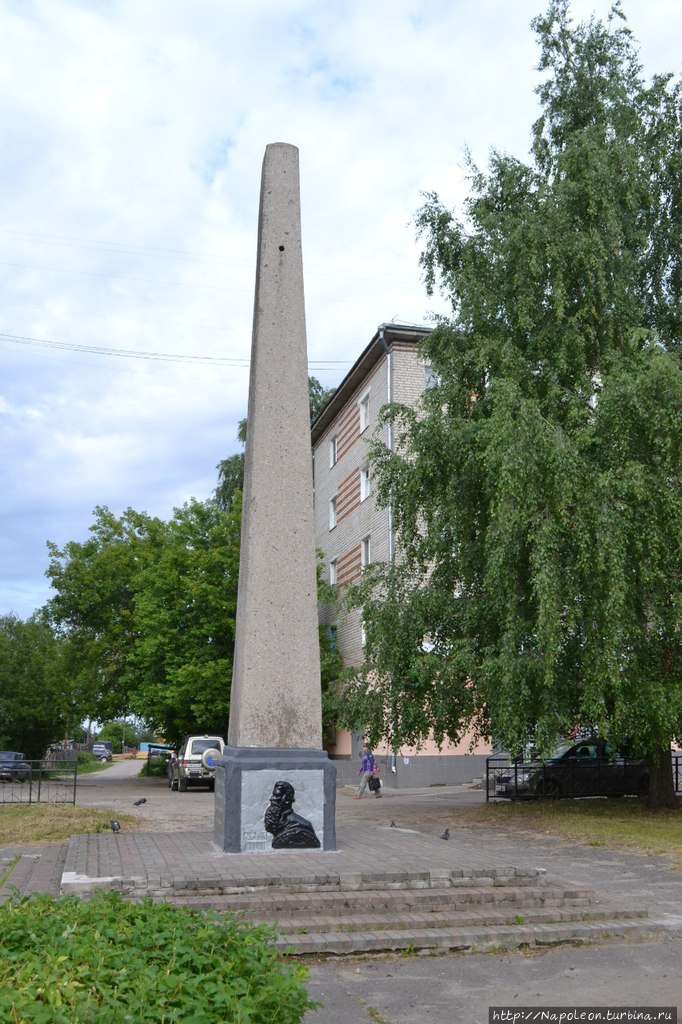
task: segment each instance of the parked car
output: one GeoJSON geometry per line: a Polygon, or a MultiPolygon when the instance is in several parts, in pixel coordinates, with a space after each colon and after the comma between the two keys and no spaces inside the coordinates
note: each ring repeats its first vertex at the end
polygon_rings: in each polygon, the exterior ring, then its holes
{"type": "Polygon", "coordinates": [[[111,761],[113,756],[111,746],[102,742],[93,743],[92,752],[94,757],[104,763],[105,762],[111,761]]]}
{"type": "Polygon", "coordinates": [[[183,739],[176,758],[169,760],[168,775],[170,789],[186,793],[188,786],[203,785],[213,792],[215,781],[215,758],[221,757],[224,747],[224,741],[221,737],[203,735],[205,736],[188,736],[183,739]]]}
{"type": "Polygon", "coordinates": [[[620,797],[627,795],[644,796],[648,790],[648,773],[646,762],[640,759],[626,757],[601,739],[592,738],[561,744],[544,762],[520,762],[506,767],[495,777],[495,796],[521,799],[601,796],[620,797]]]}
{"type": "Polygon", "coordinates": [[[31,766],[24,758],[24,754],[19,752],[11,751],[0,751],[0,781],[5,782],[23,782],[29,779],[31,774],[31,766]]]}

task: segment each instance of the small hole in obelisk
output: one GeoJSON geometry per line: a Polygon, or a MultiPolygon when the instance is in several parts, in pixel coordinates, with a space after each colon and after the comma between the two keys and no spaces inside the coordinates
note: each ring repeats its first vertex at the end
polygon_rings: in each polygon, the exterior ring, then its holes
{"type": "Polygon", "coordinates": [[[279,247],[279,251],[283,252],[285,248],[284,245],[280,245],[279,247]]]}

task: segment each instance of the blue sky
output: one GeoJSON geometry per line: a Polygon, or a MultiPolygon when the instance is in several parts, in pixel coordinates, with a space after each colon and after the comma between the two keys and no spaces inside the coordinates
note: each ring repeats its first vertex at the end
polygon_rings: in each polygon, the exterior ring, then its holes
{"type": "MultiPolygon", "coordinates": [[[[326,385],[337,384],[382,321],[425,323],[438,307],[423,292],[412,220],[423,191],[436,191],[452,207],[466,194],[461,161],[466,146],[483,166],[492,147],[526,158],[535,106],[537,47],[529,21],[546,8],[542,0],[329,0],[108,0],[0,0],[0,119],[2,216],[0,238],[0,612],[28,616],[48,598],[46,541],[85,540],[95,506],[108,505],[116,514],[129,507],[164,517],[190,497],[206,498],[215,487],[217,462],[237,449],[236,424],[246,414],[260,168],[268,142],[293,142],[300,151],[308,346],[311,371],[326,385]]],[[[679,70],[682,6],[675,0],[624,3],[647,73],[679,70]]],[[[577,19],[609,12],[606,0],[575,0],[571,8],[577,19]]]]}

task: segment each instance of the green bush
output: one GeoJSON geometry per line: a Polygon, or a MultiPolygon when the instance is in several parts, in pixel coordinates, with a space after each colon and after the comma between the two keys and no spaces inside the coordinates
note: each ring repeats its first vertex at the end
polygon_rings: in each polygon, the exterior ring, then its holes
{"type": "Polygon", "coordinates": [[[93,754],[89,751],[79,751],[77,755],[77,762],[79,766],[86,765],[95,764],[95,759],[93,754]]]}
{"type": "Polygon", "coordinates": [[[189,1024],[215,1024],[216,1020],[241,1024],[299,1024],[306,1011],[316,1005],[309,1000],[303,983],[308,971],[303,965],[283,963],[271,944],[273,930],[214,912],[202,913],[145,900],[140,903],[127,902],[115,893],[100,893],[88,901],[69,896],[59,899],[43,895],[6,903],[0,907],[0,1020],[18,1024],[189,1024]]]}
{"type": "Polygon", "coordinates": [[[162,756],[160,757],[152,757],[147,760],[143,773],[148,776],[157,777],[167,777],[167,767],[168,763],[166,758],[162,756]]]}

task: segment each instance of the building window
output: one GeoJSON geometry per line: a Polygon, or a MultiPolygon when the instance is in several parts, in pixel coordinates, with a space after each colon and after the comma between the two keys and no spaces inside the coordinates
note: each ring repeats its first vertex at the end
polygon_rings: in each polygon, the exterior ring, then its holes
{"type": "Polygon", "coordinates": [[[361,564],[363,568],[369,565],[371,561],[371,541],[370,536],[367,536],[361,540],[361,564]]]}
{"type": "Polygon", "coordinates": [[[424,364],[424,383],[425,389],[433,388],[439,383],[437,375],[430,364],[424,364]]]}
{"type": "Polygon", "coordinates": [[[338,459],[338,438],[336,434],[329,440],[329,464],[330,468],[334,466],[338,459]]]}
{"type": "Polygon", "coordinates": [[[331,585],[336,585],[338,581],[338,560],[335,558],[330,561],[329,570],[329,580],[331,585]]]}
{"type": "Polygon", "coordinates": [[[370,473],[369,465],[364,465],[360,471],[360,498],[363,502],[369,495],[371,490],[370,473]]]}
{"type": "Polygon", "coordinates": [[[360,432],[363,432],[369,426],[369,390],[359,399],[360,423],[360,432]]]}
{"type": "Polygon", "coordinates": [[[337,523],[337,497],[332,497],[329,502],[329,529],[331,530],[336,527],[337,523]]]}

